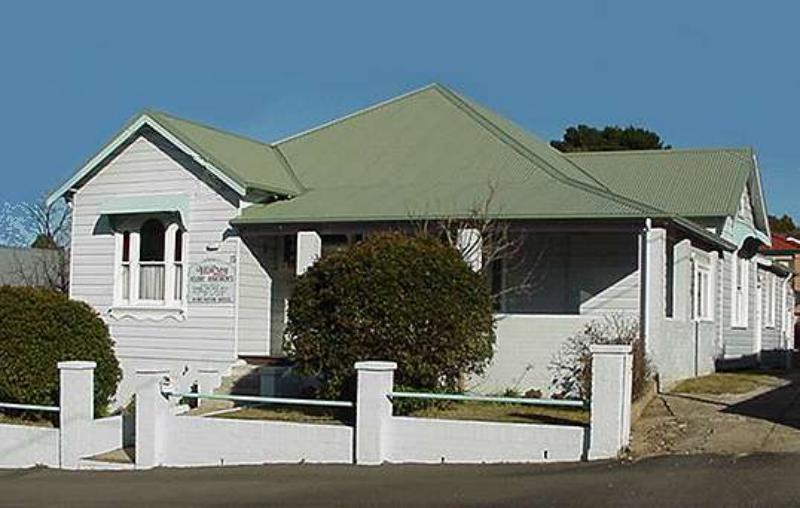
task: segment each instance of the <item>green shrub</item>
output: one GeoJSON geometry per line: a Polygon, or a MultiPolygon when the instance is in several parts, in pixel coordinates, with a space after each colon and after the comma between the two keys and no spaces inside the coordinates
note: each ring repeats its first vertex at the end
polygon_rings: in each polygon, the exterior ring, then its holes
{"type": "Polygon", "coordinates": [[[59,405],[59,376],[57,365],[59,361],[78,360],[94,361],[98,364],[95,373],[95,410],[97,414],[103,414],[121,379],[121,371],[113,350],[113,345],[106,326],[93,309],[84,303],[70,300],[64,295],[40,288],[1,286],[0,291],[0,377],[0,401],[47,405],[59,405]]]}
{"type": "Polygon", "coordinates": [[[366,360],[385,360],[397,362],[396,385],[427,391],[458,391],[465,375],[482,373],[492,356],[495,337],[491,296],[485,280],[469,268],[456,250],[433,237],[382,233],[324,257],[299,278],[289,304],[286,336],[288,356],[295,361],[299,374],[317,376],[321,382],[320,394],[325,397],[354,397],[354,362],[366,360]]]}

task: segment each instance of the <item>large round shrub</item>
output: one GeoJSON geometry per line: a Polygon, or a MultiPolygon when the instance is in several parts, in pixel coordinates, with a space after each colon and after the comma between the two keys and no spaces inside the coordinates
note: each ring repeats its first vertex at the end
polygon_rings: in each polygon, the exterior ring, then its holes
{"type": "Polygon", "coordinates": [[[397,361],[396,385],[431,390],[458,390],[464,375],[482,373],[492,356],[495,337],[491,296],[484,279],[469,268],[456,250],[433,237],[404,235],[399,233],[382,233],[322,258],[298,279],[288,308],[287,350],[301,374],[317,376],[322,384],[322,396],[353,398],[354,362],[366,360],[397,361]]]}
{"type": "Polygon", "coordinates": [[[84,303],[70,300],[64,295],[43,288],[15,287],[1,286],[0,291],[0,377],[0,401],[50,405],[58,405],[59,395],[59,376],[57,365],[59,361],[78,360],[94,361],[98,364],[95,373],[95,410],[99,415],[103,413],[115,391],[121,378],[121,371],[113,350],[113,345],[106,326],[93,309],[84,303]]]}

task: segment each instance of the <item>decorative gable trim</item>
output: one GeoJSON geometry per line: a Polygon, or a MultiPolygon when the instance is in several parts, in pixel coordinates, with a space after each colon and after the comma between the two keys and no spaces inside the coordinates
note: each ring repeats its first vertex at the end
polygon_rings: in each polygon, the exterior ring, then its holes
{"type": "Polygon", "coordinates": [[[246,192],[245,187],[234,180],[220,169],[197,153],[149,115],[145,113],[139,116],[121,131],[94,156],[86,163],[71,177],[47,198],[47,205],[51,204],[69,192],[87,181],[98,166],[108,157],[140,129],[144,126],[148,126],[194,160],[239,195],[244,196],[246,192]]]}

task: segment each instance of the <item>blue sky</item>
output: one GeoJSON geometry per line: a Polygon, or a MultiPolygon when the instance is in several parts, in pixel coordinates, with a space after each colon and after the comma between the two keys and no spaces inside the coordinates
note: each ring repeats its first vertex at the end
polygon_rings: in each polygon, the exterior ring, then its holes
{"type": "Polygon", "coordinates": [[[790,213],[800,218],[800,159],[794,130],[800,116],[799,4],[795,2],[621,2],[278,2],[18,2],[0,7],[0,102],[4,184],[0,189],[0,201],[25,201],[53,188],[99,148],[131,115],[148,106],[268,141],[434,81],[443,82],[508,117],[545,139],[556,138],[569,124],[637,124],[657,131],[674,147],[752,146],[757,150],[771,213],[790,213]]]}

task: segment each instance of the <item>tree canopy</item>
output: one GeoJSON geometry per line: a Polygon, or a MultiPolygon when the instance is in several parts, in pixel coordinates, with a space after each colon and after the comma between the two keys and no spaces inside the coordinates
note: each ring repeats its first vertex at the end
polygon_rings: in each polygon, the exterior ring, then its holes
{"type": "Polygon", "coordinates": [[[571,126],[566,129],[561,140],[551,140],[551,146],[563,152],[604,151],[661,149],[670,149],[671,145],[665,145],[658,133],[639,127],[629,126],[624,128],[617,126],[605,126],[603,130],[580,123],[577,127],[571,126]]]}
{"type": "Polygon", "coordinates": [[[768,217],[770,229],[773,233],[790,234],[796,233],[798,229],[794,222],[792,217],[786,214],[780,217],[770,215],[768,217]]]}

